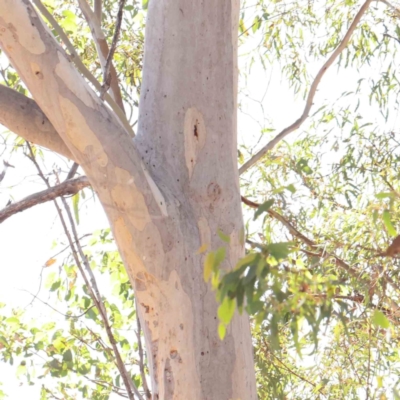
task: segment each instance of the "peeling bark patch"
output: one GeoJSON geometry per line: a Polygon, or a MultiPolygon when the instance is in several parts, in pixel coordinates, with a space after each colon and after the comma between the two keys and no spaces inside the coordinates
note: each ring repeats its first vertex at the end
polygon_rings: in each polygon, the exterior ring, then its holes
{"type": "Polygon", "coordinates": [[[59,96],[59,102],[64,119],[66,129],[66,133],[71,142],[82,154],[86,155],[87,161],[90,163],[98,163],[102,168],[108,165],[108,158],[101,143],[91,129],[87,124],[85,119],[75,104],[65,97],[59,96]]]}
{"type": "Polygon", "coordinates": [[[28,51],[32,54],[38,55],[45,53],[46,47],[40,36],[36,27],[31,22],[31,18],[34,18],[34,15],[30,16],[31,6],[29,5],[25,5],[21,2],[18,2],[14,0],[6,0],[2,2],[2,11],[3,19],[7,24],[7,29],[11,32],[15,40],[28,51]],[[13,16],[18,15],[18,19],[17,24],[12,24],[7,18],[8,14],[13,16]],[[15,9],[19,9],[16,13],[15,9]]]}
{"type": "Polygon", "coordinates": [[[211,240],[211,232],[208,223],[207,219],[203,217],[200,217],[198,221],[198,226],[200,237],[201,245],[201,249],[204,245],[205,250],[206,249],[210,246],[211,240]]]}
{"type": "Polygon", "coordinates": [[[114,223],[114,234],[117,242],[122,250],[122,255],[129,269],[128,272],[139,271],[137,274],[137,278],[141,280],[145,281],[145,268],[141,259],[133,250],[132,236],[122,217],[118,217],[118,219],[114,223]]]}
{"type": "Polygon", "coordinates": [[[138,291],[146,291],[147,289],[147,285],[146,283],[148,278],[147,277],[148,274],[144,272],[139,272],[136,274],[135,283],[135,290],[138,291]]]}
{"type": "Polygon", "coordinates": [[[114,169],[117,183],[111,190],[111,196],[117,208],[125,213],[134,227],[140,231],[144,230],[147,224],[151,222],[147,206],[143,194],[138,190],[130,173],[123,169],[117,167],[114,169]]]}
{"type": "Polygon", "coordinates": [[[171,365],[170,359],[168,358],[167,358],[165,363],[164,370],[164,390],[165,388],[164,399],[167,400],[172,400],[173,398],[175,385],[174,382],[174,377],[171,365]]]}
{"type": "Polygon", "coordinates": [[[94,108],[94,102],[91,96],[90,91],[86,86],[82,84],[81,78],[76,69],[71,66],[67,59],[63,55],[58,52],[58,58],[59,62],[55,68],[55,72],[58,76],[65,84],[71,92],[88,107],[94,108]]]}
{"type": "Polygon", "coordinates": [[[205,143],[206,137],[206,132],[204,120],[202,115],[197,109],[193,108],[189,108],[186,112],[185,116],[184,127],[185,155],[186,164],[189,172],[189,177],[191,177],[197,161],[199,154],[203,148],[205,143]]]}
{"type": "Polygon", "coordinates": [[[147,289],[145,282],[141,280],[137,279],[135,279],[135,291],[146,291],[147,289]]]}
{"type": "Polygon", "coordinates": [[[233,230],[230,236],[229,247],[230,245],[229,259],[231,267],[232,268],[234,268],[239,259],[244,256],[244,246],[242,242],[241,243],[240,233],[243,228],[238,232],[237,230],[233,230]]]}

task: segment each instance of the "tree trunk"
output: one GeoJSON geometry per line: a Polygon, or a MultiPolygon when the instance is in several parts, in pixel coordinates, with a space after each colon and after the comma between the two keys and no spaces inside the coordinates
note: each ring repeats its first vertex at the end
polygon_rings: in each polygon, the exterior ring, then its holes
{"type": "Polygon", "coordinates": [[[153,384],[158,386],[160,398],[203,399],[256,399],[250,332],[247,317],[236,318],[225,340],[221,341],[217,334],[218,321],[215,295],[203,280],[203,258],[197,251],[205,243],[211,251],[225,244],[217,234],[219,228],[231,238],[227,253],[226,267],[232,268],[243,253],[243,228],[237,167],[236,123],[237,64],[237,25],[239,2],[228,0],[175,0],[171,1],[151,1],[148,12],[145,47],[144,72],[141,96],[138,134],[135,141],[146,165],[165,196],[169,219],[154,221],[160,236],[159,253],[156,259],[151,253],[146,253],[146,269],[152,274],[151,279],[136,280],[136,291],[143,300],[142,317],[146,322],[147,349],[152,354],[153,384]]]}
{"type": "Polygon", "coordinates": [[[28,0],[0,0],[0,44],[34,97],[77,161],[82,165],[107,213],[115,238],[136,293],[149,358],[154,399],[204,400],[257,399],[249,324],[247,316],[235,316],[222,342],[217,335],[218,319],[215,295],[203,279],[203,255],[197,251],[205,244],[210,251],[226,245],[225,268],[232,268],[243,254],[244,233],[241,210],[236,150],[237,32],[239,0],[150,0],[146,33],[144,70],[138,132],[134,143],[114,115],[84,82],[40,20],[28,0]],[[228,245],[219,238],[218,230],[231,237],[228,245]]]}

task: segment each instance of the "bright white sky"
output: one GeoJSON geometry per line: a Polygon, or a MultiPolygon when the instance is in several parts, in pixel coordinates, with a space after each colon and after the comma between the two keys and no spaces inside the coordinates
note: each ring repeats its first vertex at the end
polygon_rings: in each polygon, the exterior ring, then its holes
{"type": "MultiPolygon", "coordinates": [[[[37,302],[30,306],[31,296],[22,290],[36,293],[38,289],[39,279],[44,263],[58,251],[51,248],[53,240],[62,238],[62,232],[53,203],[46,203],[12,217],[0,225],[1,276],[0,285],[0,302],[4,302],[10,307],[29,307],[29,315],[33,317],[60,318],[45,306],[37,302]]],[[[256,102],[261,102],[271,122],[265,126],[276,128],[276,132],[289,125],[300,116],[305,102],[301,99],[295,100],[291,90],[279,78],[279,73],[274,73],[270,76],[271,71],[265,72],[260,65],[255,64],[248,78],[246,91],[251,97],[241,96],[242,111],[239,115],[239,140],[248,144],[257,142],[261,131],[257,120],[263,125],[264,118],[260,105],[256,102]],[[264,94],[269,83],[267,95],[264,94]]],[[[5,178],[0,185],[0,208],[4,208],[11,194],[16,201],[30,194],[44,189],[30,161],[23,157],[14,155],[11,159],[3,157],[17,168],[8,170],[5,178]]],[[[335,100],[344,91],[354,88],[354,82],[360,78],[358,72],[349,70],[338,77],[334,68],[323,78],[313,111],[317,110],[325,98],[335,100]]],[[[39,399],[40,386],[27,387],[15,378],[15,369],[0,363],[0,382],[4,383],[2,388],[9,396],[10,400],[29,399],[39,399]]],[[[88,212],[81,212],[80,234],[85,234],[109,226],[99,203],[88,200],[88,212]]],[[[54,160],[66,171],[66,166],[57,156],[54,160]]],[[[246,59],[241,57],[240,65],[243,71],[246,59]]],[[[42,289],[41,298],[46,299],[46,292],[42,289]]],[[[239,86],[243,88],[245,83],[243,78],[239,86]]],[[[365,70],[366,76],[374,72],[365,70]]],[[[314,65],[315,71],[322,65],[314,65]]],[[[241,48],[241,54],[245,53],[245,49],[241,48]]],[[[267,140],[264,138],[261,144],[265,144],[267,140]]],[[[50,268],[58,268],[57,263],[50,268]]],[[[295,138],[299,133],[292,133],[295,138]]],[[[0,155],[0,161],[4,158],[0,155]]]]}

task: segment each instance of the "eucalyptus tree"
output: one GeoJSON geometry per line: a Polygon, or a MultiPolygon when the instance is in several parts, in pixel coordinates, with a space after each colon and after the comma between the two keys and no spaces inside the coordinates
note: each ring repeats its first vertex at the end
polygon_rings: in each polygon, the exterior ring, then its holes
{"type": "MultiPolygon", "coordinates": [[[[0,122],[25,140],[63,155],[74,163],[67,182],[1,210],[1,220],[32,205],[92,185],[105,211],[135,295],[140,323],[144,331],[152,388],[144,387],[144,396],[162,399],[257,399],[250,323],[243,309],[254,316],[258,389],[261,398],[283,398],[301,386],[304,398],[326,396],[330,391],[339,397],[354,396],[366,387],[366,397],[371,396],[373,373],[378,377],[379,362],[374,362],[371,349],[379,349],[382,357],[392,358],[390,346],[383,348],[385,330],[396,321],[397,281],[395,274],[395,241],[370,234],[380,228],[395,238],[396,203],[397,191],[393,178],[397,160],[395,136],[384,139],[360,124],[354,99],[359,97],[363,80],[348,94],[354,109],[321,105],[309,119],[319,86],[330,65],[359,67],[395,55],[397,8],[384,0],[372,9],[371,2],[328,2],[322,5],[298,2],[255,2],[252,22],[245,20],[251,13],[244,2],[241,12],[238,0],[202,1],[149,1],[142,68],[140,48],[130,35],[138,10],[131,4],[95,1],[93,7],[84,0],[75,5],[60,1],[61,13],[51,1],[45,6],[38,0],[0,0],[0,46],[21,79],[20,93],[0,86],[0,122]],[[268,66],[279,62],[284,76],[295,91],[305,93],[305,107],[300,116],[256,152],[243,145],[239,152],[240,170],[237,166],[238,149],[236,136],[238,31],[241,42],[251,33],[263,32],[257,60],[268,66]],[[325,328],[325,339],[337,353],[337,366],[331,380],[295,360],[292,353],[313,347],[321,338],[321,327],[325,328]],[[347,332],[367,351],[351,360],[352,369],[343,368],[354,342],[344,339],[347,332]],[[321,155],[328,147],[344,156],[328,171],[321,155]],[[240,201],[257,210],[253,222],[248,221],[246,238],[240,201]],[[307,134],[295,141],[281,142],[308,120],[307,134]],[[127,111],[140,104],[136,136],[127,111]],[[80,14],[80,27],[89,26],[90,39],[79,31],[69,5],[80,14]],[[310,58],[322,64],[312,78],[306,65],[310,58]],[[88,178],[72,179],[79,164],[88,178]],[[128,87],[137,86],[141,101],[130,96],[128,87]],[[343,137],[329,136],[334,121],[343,137]],[[382,34],[374,32],[378,22],[386,29],[382,34]],[[107,17],[116,12],[115,29],[107,17]],[[364,194],[369,192],[377,196],[378,204],[364,194]],[[132,19],[123,20],[123,12],[131,12],[132,19]],[[243,198],[240,194],[239,172],[242,176],[243,198]],[[383,260],[380,267],[367,260],[383,260]],[[33,99],[23,96],[26,87],[33,99]],[[244,254],[246,240],[250,250],[244,254]]],[[[86,286],[105,326],[129,398],[142,396],[124,367],[98,288],[87,279],[86,286]]],[[[384,115],[398,86],[393,65],[387,62],[381,75],[368,89],[369,98],[384,115]]],[[[90,264],[79,245],[73,253],[77,267],[90,277],[90,264]]],[[[329,351],[320,350],[318,362],[325,373],[330,367],[329,351]]],[[[63,348],[66,368],[73,368],[72,352],[63,348]]],[[[29,156],[35,161],[35,148],[29,145],[29,156]]],[[[274,131],[264,127],[264,135],[274,131]]]]}

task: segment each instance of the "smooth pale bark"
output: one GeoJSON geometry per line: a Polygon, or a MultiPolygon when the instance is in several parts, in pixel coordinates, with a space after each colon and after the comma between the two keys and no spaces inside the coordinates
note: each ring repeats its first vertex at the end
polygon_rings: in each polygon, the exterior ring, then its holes
{"type": "Polygon", "coordinates": [[[68,158],[72,159],[72,154],[54,128],[46,116],[38,106],[35,101],[14,90],[0,84],[0,123],[6,127],[11,131],[27,140],[56,152],[68,158]]]}
{"type": "Polygon", "coordinates": [[[248,318],[236,316],[229,328],[225,340],[221,341],[217,334],[218,319],[215,295],[203,279],[203,255],[197,251],[204,244],[210,251],[225,245],[227,252],[224,266],[231,269],[243,254],[244,234],[241,210],[236,156],[237,28],[239,5],[237,0],[162,0],[150,2],[146,34],[144,72],[138,134],[134,144],[109,110],[84,82],[40,20],[27,0],[0,0],[0,44],[34,97],[87,175],[104,207],[136,294],[149,357],[154,399],[226,400],[230,399],[255,400],[256,394],[251,338],[248,318]],[[231,237],[229,245],[219,238],[218,229],[231,237]]]}

